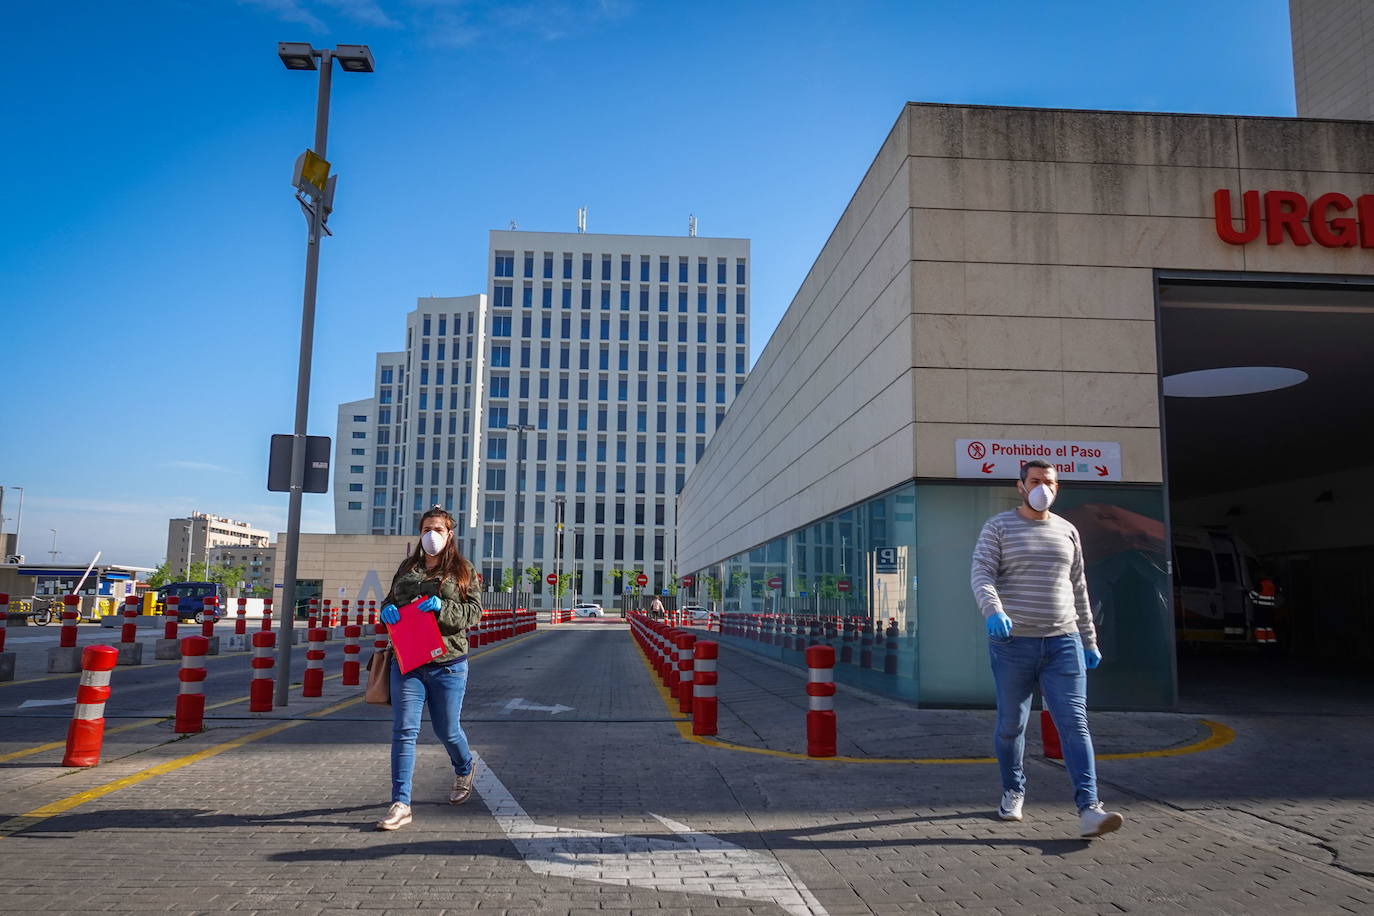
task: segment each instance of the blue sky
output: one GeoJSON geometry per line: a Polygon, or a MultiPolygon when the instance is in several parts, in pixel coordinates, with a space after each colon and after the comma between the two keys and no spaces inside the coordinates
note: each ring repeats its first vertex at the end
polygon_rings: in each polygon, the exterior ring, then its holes
{"type": "MultiPolygon", "coordinates": [[[[294,158],[312,140],[315,75],[285,71],[275,56],[276,41],[370,44],[378,72],[335,75],[329,153],[340,185],[322,263],[309,431],[332,436],[336,405],[367,395],[374,352],[400,348],[403,317],[418,296],[480,293],[489,228],[574,231],[578,206],[589,206],[589,232],[685,235],[688,213],[697,214],[701,234],[752,238],[754,356],[763,346],[906,101],[1273,115],[1294,113],[1287,3],[1282,0],[1067,2],[668,2],[549,0],[141,0],[132,4],[7,2],[6,56],[0,61],[4,222],[0,226],[0,302],[7,359],[0,485],[25,488],[21,549],[32,561],[47,560],[55,538],[61,559],[156,564],[165,553],[166,519],[195,509],[246,520],[275,533],[285,525],[286,496],[265,491],[268,436],[292,430],[305,227],[288,185],[294,158]]],[[[306,498],[305,530],[332,531],[332,496],[306,498]]],[[[7,488],[5,531],[14,532],[17,497],[7,488]]]]}

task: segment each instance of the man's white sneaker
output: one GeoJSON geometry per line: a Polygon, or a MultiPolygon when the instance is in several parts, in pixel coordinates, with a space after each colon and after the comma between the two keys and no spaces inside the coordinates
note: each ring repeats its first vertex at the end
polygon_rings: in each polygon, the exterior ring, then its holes
{"type": "Polygon", "coordinates": [[[1080,811],[1080,837],[1097,837],[1115,831],[1123,825],[1123,816],[1118,813],[1105,811],[1102,803],[1098,802],[1080,811]]]}
{"type": "Polygon", "coordinates": [[[997,813],[999,818],[1006,821],[1022,821],[1022,811],[1024,800],[1024,794],[1006,790],[1003,794],[997,813]]]}
{"type": "Polygon", "coordinates": [[[410,806],[400,802],[396,802],[391,805],[385,817],[376,823],[376,829],[391,831],[410,824],[412,820],[412,811],[410,806]]]}

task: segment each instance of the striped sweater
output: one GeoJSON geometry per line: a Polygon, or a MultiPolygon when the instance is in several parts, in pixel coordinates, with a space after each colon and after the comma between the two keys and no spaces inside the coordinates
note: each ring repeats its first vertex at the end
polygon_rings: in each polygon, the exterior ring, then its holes
{"type": "Polygon", "coordinates": [[[1053,514],[1043,521],[1025,519],[1014,509],[994,516],[984,524],[973,553],[971,584],[982,615],[986,618],[1000,611],[1012,618],[1012,635],[1042,637],[1078,632],[1085,648],[1096,648],[1096,635],[1088,598],[1079,532],[1071,523],[1053,514]]]}

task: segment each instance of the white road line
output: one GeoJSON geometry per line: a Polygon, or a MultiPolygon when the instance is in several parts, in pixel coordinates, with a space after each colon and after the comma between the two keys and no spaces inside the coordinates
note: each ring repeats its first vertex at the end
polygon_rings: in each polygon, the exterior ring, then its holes
{"type": "Polygon", "coordinates": [[[497,822],[533,872],[622,886],[629,885],[653,889],[774,903],[793,916],[827,916],[827,911],[794,873],[769,852],[749,850],[659,815],[651,815],[676,834],[677,840],[606,833],[536,824],[492,771],[473,753],[479,767],[474,786],[497,822]]]}

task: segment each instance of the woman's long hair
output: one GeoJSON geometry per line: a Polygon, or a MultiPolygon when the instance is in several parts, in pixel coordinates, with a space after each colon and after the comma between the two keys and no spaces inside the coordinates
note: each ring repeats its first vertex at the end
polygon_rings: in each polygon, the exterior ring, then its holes
{"type": "MultiPolygon", "coordinates": [[[[448,539],[438,555],[438,563],[432,574],[439,578],[452,580],[458,589],[461,598],[467,599],[473,580],[473,567],[458,548],[454,535],[455,521],[451,514],[438,505],[424,513],[420,521],[422,529],[426,520],[437,517],[443,519],[448,529],[448,539]]],[[[423,549],[422,541],[417,540],[415,549],[401,564],[400,573],[404,574],[416,569],[424,571],[427,555],[423,549]]]]}

